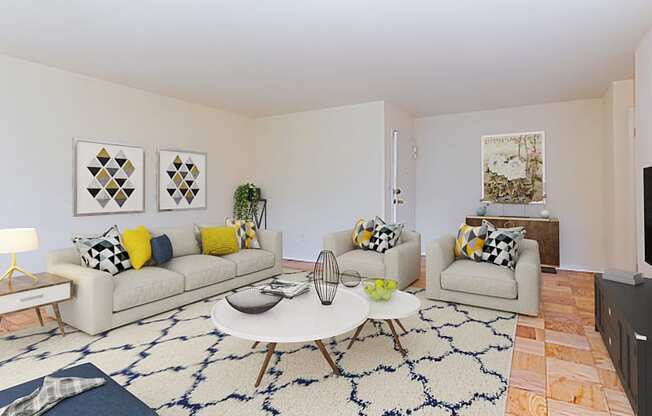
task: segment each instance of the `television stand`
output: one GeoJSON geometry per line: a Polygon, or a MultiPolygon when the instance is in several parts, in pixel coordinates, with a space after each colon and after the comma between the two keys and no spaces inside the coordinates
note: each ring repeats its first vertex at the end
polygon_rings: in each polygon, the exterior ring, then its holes
{"type": "Polygon", "coordinates": [[[602,337],[634,412],[639,416],[652,416],[652,338],[648,342],[648,337],[652,336],[650,321],[652,309],[652,279],[645,279],[644,283],[634,286],[603,279],[602,274],[595,274],[595,327],[602,337]]]}

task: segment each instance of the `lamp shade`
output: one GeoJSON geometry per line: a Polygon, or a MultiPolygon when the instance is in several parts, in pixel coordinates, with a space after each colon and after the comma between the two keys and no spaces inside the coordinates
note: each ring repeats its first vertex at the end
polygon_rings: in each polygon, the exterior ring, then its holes
{"type": "Polygon", "coordinates": [[[38,240],[38,236],[35,228],[16,228],[12,229],[0,229],[0,254],[9,254],[35,250],[38,249],[39,244],[38,240]]]}

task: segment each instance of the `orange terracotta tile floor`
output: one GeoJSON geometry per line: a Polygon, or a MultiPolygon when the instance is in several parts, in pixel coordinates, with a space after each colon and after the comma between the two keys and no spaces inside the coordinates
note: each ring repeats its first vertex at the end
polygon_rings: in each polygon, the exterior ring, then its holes
{"type": "MultiPolygon", "coordinates": [[[[593,274],[567,271],[561,271],[557,274],[542,273],[541,311],[538,317],[519,316],[518,320],[507,404],[507,416],[539,415],[562,416],[623,416],[634,415],[601,338],[594,328],[593,274]]],[[[32,310],[2,316],[0,323],[0,333],[11,331],[38,324],[36,313],[32,310]]],[[[308,270],[313,267],[309,262],[284,261],[285,267],[308,270]]],[[[418,287],[425,287],[425,266],[423,261],[420,278],[414,285],[418,287]]]]}

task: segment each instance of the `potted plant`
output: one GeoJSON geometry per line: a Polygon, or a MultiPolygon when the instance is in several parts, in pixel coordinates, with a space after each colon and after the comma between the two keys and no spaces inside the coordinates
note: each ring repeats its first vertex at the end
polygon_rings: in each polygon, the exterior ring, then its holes
{"type": "Polygon", "coordinates": [[[261,195],[261,189],[252,183],[246,183],[237,187],[234,193],[234,200],[233,215],[235,219],[249,220],[253,221],[258,213],[258,205],[261,195]]]}

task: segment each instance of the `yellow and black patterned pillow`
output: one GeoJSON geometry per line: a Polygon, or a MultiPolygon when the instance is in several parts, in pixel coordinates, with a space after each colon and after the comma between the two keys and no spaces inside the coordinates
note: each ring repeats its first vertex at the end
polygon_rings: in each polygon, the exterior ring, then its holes
{"type": "Polygon", "coordinates": [[[363,249],[367,249],[371,238],[374,232],[375,226],[375,220],[371,220],[359,219],[356,223],[353,230],[352,235],[352,240],[355,247],[363,249]]]}
{"type": "Polygon", "coordinates": [[[227,218],[225,221],[226,226],[235,228],[237,238],[240,249],[260,249],[261,247],[257,237],[257,227],[253,221],[243,220],[238,220],[227,218]]]}
{"type": "Polygon", "coordinates": [[[455,246],[455,257],[465,257],[477,261],[482,261],[483,246],[487,236],[487,227],[483,225],[483,226],[474,227],[466,224],[461,224],[458,230],[455,246]]]}

